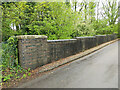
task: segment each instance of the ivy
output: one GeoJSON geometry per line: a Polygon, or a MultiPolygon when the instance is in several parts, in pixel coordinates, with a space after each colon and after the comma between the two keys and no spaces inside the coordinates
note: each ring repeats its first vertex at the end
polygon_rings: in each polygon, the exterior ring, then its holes
{"type": "Polygon", "coordinates": [[[13,78],[19,79],[24,78],[25,78],[26,75],[31,75],[31,74],[27,72],[30,72],[30,68],[26,69],[23,68],[19,65],[18,60],[18,48],[17,47],[18,39],[14,36],[15,37],[10,37],[6,42],[2,43],[2,57],[1,58],[2,64],[1,68],[2,66],[2,73],[3,77],[2,75],[2,81],[5,82],[12,79],[13,78]]]}
{"type": "Polygon", "coordinates": [[[3,64],[5,69],[7,67],[12,68],[18,65],[18,55],[17,42],[18,41],[17,38],[13,37],[11,37],[6,41],[8,42],[2,43],[2,66],[3,64]]]}

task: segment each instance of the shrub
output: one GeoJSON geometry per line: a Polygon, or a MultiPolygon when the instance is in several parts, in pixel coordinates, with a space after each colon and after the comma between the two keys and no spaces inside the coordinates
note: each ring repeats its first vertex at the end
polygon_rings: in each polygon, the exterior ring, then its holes
{"type": "Polygon", "coordinates": [[[9,68],[13,68],[14,66],[18,65],[18,56],[17,43],[17,38],[13,37],[10,37],[6,42],[2,43],[2,64],[4,68],[9,67],[9,68]]]}

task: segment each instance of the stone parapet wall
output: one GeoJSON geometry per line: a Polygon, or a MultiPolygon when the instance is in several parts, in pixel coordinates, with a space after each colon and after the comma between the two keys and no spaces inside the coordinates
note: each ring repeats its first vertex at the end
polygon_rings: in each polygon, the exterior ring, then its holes
{"type": "Polygon", "coordinates": [[[48,60],[51,62],[58,60],[62,58],[68,57],[68,56],[76,54],[76,50],[77,48],[76,47],[77,43],[76,45],[77,40],[76,39],[72,39],[66,40],[68,39],[64,40],[48,40],[48,52],[49,50],[48,56],[48,60]]]}
{"type": "Polygon", "coordinates": [[[56,61],[60,59],[65,58],[69,56],[74,55],[85,50],[89,49],[106,42],[113,40],[117,38],[117,35],[115,34],[111,34],[113,35],[100,35],[85,37],[76,37],[75,39],[71,39],[55,40],[47,40],[47,36],[39,35],[27,35],[17,36],[18,40],[18,44],[19,60],[19,64],[24,68],[29,68],[34,69],[41,66],[46,64],[49,63],[56,61]]]}
{"type": "Polygon", "coordinates": [[[108,41],[110,41],[106,39],[110,38],[106,36],[108,35],[96,35],[97,45],[99,45],[108,41]]]}

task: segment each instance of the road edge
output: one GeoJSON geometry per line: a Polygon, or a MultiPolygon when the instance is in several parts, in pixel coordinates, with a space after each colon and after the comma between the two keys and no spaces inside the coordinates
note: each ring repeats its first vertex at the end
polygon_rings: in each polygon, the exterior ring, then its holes
{"type": "Polygon", "coordinates": [[[71,62],[83,57],[88,55],[96,51],[97,51],[102,48],[106,46],[119,40],[120,39],[117,39],[110,41],[97,46],[90,49],[86,50],[83,52],[78,53],[74,55],[70,56],[66,58],[61,59],[57,61],[55,61],[51,63],[44,65],[40,67],[39,68],[39,73],[40,73],[52,70],[58,67],[71,62]]]}
{"type": "MultiPolygon", "coordinates": [[[[92,48],[84,51],[85,52],[81,52],[75,55],[70,56],[66,58],[58,60],[59,61],[55,61],[49,64],[47,64],[41,67],[35,68],[37,69],[34,69],[38,71],[34,73],[37,74],[42,74],[43,73],[44,77],[43,75],[42,79],[48,76],[50,74],[44,74],[47,73],[50,71],[55,70],[61,66],[65,65],[69,65],[68,64],[78,60],[80,60],[80,58],[84,57],[92,53],[94,53],[94,52],[99,50],[106,46],[107,46],[113,43],[118,41],[120,39],[116,39],[109,42],[105,43],[104,43],[95,47],[92,48]]],[[[22,88],[27,86],[25,85],[33,85],[31,84],[36,82],[35,80],[38,80],[36,81],[40,80],[37,78],[33,78],[35,79],[34,81],[33,79],[29,81],[25,82],[24,82],[21,84],[13,87],[18,88],[22,88]]],[[[86,59],[81,59],[81,61],[84,60],[86,59]]]]}

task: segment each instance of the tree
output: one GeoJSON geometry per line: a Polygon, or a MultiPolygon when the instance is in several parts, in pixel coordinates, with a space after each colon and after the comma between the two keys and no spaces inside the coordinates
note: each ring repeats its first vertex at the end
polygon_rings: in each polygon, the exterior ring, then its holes
{"type": "Polygon", "coordinates": [[[66,0],[66,2],[65,2],[68,7],[70,7],[71,6],[70,1],[71,0],[66,0]]]}
{"type": "Polygon", "coordinates": [[[89,6],[89,2],[85,0],[84,0],[80,3],[79,7],[80,5],[79,14],[81,13],[82,17],[83,15],[84,21],[85,22],[86,22],[88,18],[88,13],[89,9],[88,11],[89,6]]]}
{"type": "Polygon", "coordinates": [[[118,13],[117,0],[114,0],[110,1],[112,0],[107,0],[105,4],[105,2],[102,2],[103,7],[102,7],[104,11],[105,12],[101,13],[104,18],[107,18],[109,26],[110,25],[114,24],[112,25],[114,25],[118,17],[118,13]]]}
{"type": "MultiPolygon", "coordinates": [[[[0,13],[0,42],[2,42],[2,13],[0,13]]],[[[0,12],[2,12],[2,2],[0,2],[0,12]]]]}
{"type": "Polygon", "coordinates": [[[89,1],[89,6],[88,9],[89,7],[88,13],[89,11],[89,17],[91,24],[94,20],[95,22],[95,11],[96,3],[92,1],[90,3],[89,1]]]}
{"type": "MultiPolygon", "coordinates": [[[[114,8],[115,3],[113,4],[109,4],[112,9],[111,9],[112,14],[109,18],[101,20],[98,17],[97,20],[97,24],[96,22],[95,15],[95,11],[96,3],[93,1],[92,0],[88,2],[88,1],[84,0],[81,2],[80,3],[75,0],[74,1],[72,4],[68,1],[70,0],[65,0],[68,2],[3,2],[2,5],[2,31],[3,35],[2,36],[4,41],[5,41],[10,37],[8,36],[19,35],[47,35],[48,37],[48,39],[61,39],[72,38],[76,36],[93,35],[95,34],[96,30],[100,30],[100,29],[105,31],[105,30],[107,26],[107,20],[111,21],[109,22],[114,22],[115,20],[114,18],[110,18],[112,17],[117,16],[114,10],[112,10],[116,8],[114,8]],[[14,28],[15,26],[15,30],[14,31],[11,27],[12,24],[14,28]],[[78,12],[77,10],[78,6],[80,8],[78,12]]],[[[111,28],[113,29],[111,25],[109,28],[111,28]]],[[[106,16],[109,14],[105,14],[106,16]]],[[[101,30],[100,34],[102,32],[101,30]]]]}

